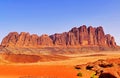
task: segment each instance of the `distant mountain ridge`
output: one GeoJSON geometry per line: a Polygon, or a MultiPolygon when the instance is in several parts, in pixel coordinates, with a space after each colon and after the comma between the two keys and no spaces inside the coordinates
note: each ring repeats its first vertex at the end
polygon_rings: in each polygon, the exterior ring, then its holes
{"type": "Polygon", "coordinates": [[[12,48],[16,47],[19,48],[17,47],[28,48],[32,48],[49,47],[73,47],[90,46],[96,46],[111,47],[115,47],[117,46],[113,36],[112,36],[109,34],[105,34],[103,28],[103,27],[99,26],[101,27],[94,27],[90,26],[88,27],[84,25],[79,27],[77,27],[79,28],[75,27],[70,30],[71,31],[65,32],[58,34],[57,33],[49,36],[45,34],[40,36],[39,36],[35,34],[30,35],[30,34],[25,32],[21,32],[20,34],[16,32],[10,32],[2,41],[1,46],[6,47],[12,47],[12,48]]]}

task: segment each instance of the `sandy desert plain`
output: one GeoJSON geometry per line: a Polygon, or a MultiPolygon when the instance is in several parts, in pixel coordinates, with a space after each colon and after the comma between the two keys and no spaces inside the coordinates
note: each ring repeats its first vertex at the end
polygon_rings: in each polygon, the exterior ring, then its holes
{"type": "Polygon", "coordinates": [[[105,51],[101,52],[94,52],[96,53],[92,52],[90,53],[74,54],[64,55],[64,56],[69,58],[60,60],[52,61],[48,61],[33,63],[10,63],[10,62],[8,63],[4,61],[6,60],[2,59],[2,55],[1,54],[0,63],[1,61],[0,66],[0,78],[90,78],[91,77],[93,73],[95,73],[94,71],[90,71],[85,69],[81,69],[79,70],[75,69],[75,66],[78,65],[84,64],[96,61],[102,59],[109,59],[120,58],[120,52],[118,51],[105,51]],[[78,77],[77,75],[80,71],[82,73],[82,77],[78,77]]]}

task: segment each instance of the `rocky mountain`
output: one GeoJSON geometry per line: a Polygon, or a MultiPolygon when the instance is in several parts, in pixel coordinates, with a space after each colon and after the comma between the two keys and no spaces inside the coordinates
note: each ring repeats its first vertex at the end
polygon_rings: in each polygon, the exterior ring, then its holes
{"type": "Polygon", "coordinates": [[[91,27],[93,26],[88,27],[84,25],[82,26],[81,26],[77,28],[75,27],[70,30],[71,31],[60,33],[59,35],[58,33],[51,35],[50,36],[45,34],[40,36],[39,36],[35,34],[30,35],[30,34],[25,32],[21,32],[20,34],[16,32],[12,32],[7,35],[2,41],[1,45],[4,47],[26,47],[24,48],[29,47],[33,48],[46,47],[73,47],[90,46],[96,46],[115,47],[117,46],[115,42],[114,37],[109,34],[105,34],[103,29],[100,25],[100,27],[91,27]]]}

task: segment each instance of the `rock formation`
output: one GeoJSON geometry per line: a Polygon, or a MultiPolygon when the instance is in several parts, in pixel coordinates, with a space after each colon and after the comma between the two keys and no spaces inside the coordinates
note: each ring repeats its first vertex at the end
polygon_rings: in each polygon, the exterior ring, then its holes
{"type": "Polygon", "coordinates": [[[38,39],[38,45],[47,46],[53,46],[53,44],[52,40],[49,36],[45,34],[45,35],[40,36],[38,39]]]}
{"type": "Polygon", "coordinates": [[[93,75],[98,77],[96,78],[120,78],[120,58],[113,58],[111,59],[100,59],[94,62],[90,62],[86,64],[76,65],[75,68],[79,70],[84,70],[88,71],[88,69],[90,73],[90,71],[93,72],[94,70],[95,74],[93,75]]]}
{"type": "Polygon", "coordinates": [[[77,28],[75,27],[70,30],[69,32],[65,32],[60,34],[57,33],[53,35],[47,36],[49,35],[45,35],[39,36],[35,34],[31,35],[28,33],[22,32],[19,34],[16,32],[12,32],[7,35],[2,41],[1,45],[5,47],[67,47],[72,46],[76,47],[77,45],[77,47],[86,46],[99,46],[112,47],[116,47],[116,43],[115,42],[114,37],[113,37],[109,34],[106,35],[104,32],[103,28],[101,26],[96,28],[95,28],[91,26],[87,28],[85,25],[84,25],[77,28]]]}

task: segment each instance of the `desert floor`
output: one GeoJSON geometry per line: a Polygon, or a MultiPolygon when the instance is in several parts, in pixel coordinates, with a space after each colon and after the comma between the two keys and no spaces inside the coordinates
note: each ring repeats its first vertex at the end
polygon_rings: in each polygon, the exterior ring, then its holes
{"type": "MultiPolygon", "coordinates": [[[[98,60],[99,59],[103,59],[116,58],[120,58],[120,52],[118,51],[108,51],[106,52],[90,53],[74,54],[64,55],[70,57],[69,59],[65,60],[57,61],[41,62],[29,64],[19,64],[21,63],[17,64],[1,64],[0,67],[0,78],[80,78],[76,76],[79,71],[74,68],[75,65],[84,64],[89,62],[93,62],[98,60]]],[[[83,78],[90,78],[89,76],[93,73],[88,71],[87,72],[83,70],[82,69],[83,74],[83,78]]]]}

